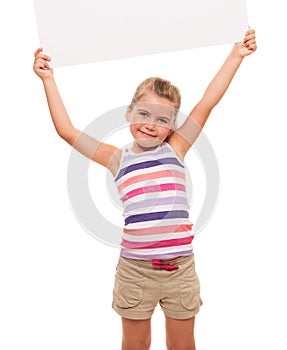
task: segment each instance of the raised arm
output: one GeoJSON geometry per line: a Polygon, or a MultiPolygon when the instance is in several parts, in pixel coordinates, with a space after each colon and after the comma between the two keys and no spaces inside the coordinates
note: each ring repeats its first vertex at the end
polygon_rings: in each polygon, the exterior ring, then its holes
{"type": "Polygon", "coordinates": [[[245,33],[245,37],[242,42],[234,44],[233,48],[220,69],[210,83],[204,93],[201,99],[193,109],[182,126],[176,130],[170,138],[170,143],[178,153],[183,158],[196,139],[206,122],[212,110],[218,103],[225,93],[244,58],[254,52],[256,49],[255,31],[250,29],[245,33]]]}
{"type": "Polygon", "coordinates": [[[42,48],[39,48],[35,53],[35,59],[33,68],[35,73],[42,79],[43,84],[50,112],[53,123],[58,134],[62,138],[85,156],[106,167],[114,174],[117,172],[120,155],[120,150],[112,145],[102,143],[94,138],[80,131],[74,127],[70,119],[63,102],[56,84],[53,73],[53,69],[51,68],[49,63],[52,59],[50,57],[42,53],[42,48]]]}

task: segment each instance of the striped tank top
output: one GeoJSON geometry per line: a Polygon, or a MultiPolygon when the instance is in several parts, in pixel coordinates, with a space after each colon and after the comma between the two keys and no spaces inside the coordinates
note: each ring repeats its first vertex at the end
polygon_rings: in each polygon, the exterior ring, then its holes
{"type": "Polygon", "coordinates": [[[192,225],[189,219],[189,207],[186,190],[185,177],[185,166],[168,143],[163,143],[154,150],[136,154],[129,147],[123,149],[119,170],[114,179],[123,205],[123,213],[125,221],[121,246],[121,256],[128,258],[143,260],[156,259],[167,259],[192,254],[192,225]]]}

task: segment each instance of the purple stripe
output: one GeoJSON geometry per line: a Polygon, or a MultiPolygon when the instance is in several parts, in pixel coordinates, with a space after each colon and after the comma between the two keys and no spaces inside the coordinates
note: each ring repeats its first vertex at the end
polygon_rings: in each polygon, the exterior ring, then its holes
{"type": "Polygon", "coordinates": [[[146,221],[150,221],[157,220],[165,219],[184,218],[188,218],[188,211],[180,210],[175,210],[173,211],[169,211],[157,212],[142,214],[136,215],[132,215],[126,218],[125,221],[125,226],[129,225],[128,224],[146,221]]]}
{"type": "Polygon", "coordinates": [[[165,164],[173,164],[178,166],[182,168],[184,168],[184,166],[175,158],[161,158],[163,159],[142,162],[128,166],[125,168],[121,169],[118,175],[115,180],[116,181],[118,181],[124,175],[136,170],[144,169],[148,168],[165,164]]]}
{"type": "Polygon", "coordinates": [[[154,206],[160,206],[174,204],[182,204],[188,206],[187,199],[183,197],[167,197],[165,198],[158,198],[148,199],[140,202],[134,203],[132,203],[127,206],[126,205],[125,211],[131,211],[142,208],[150,208],[154,206]]]}
{"type": "Polygon", "coordinates": [[[120,255],[123,257],[128,258],[140,260],[162,259],[167,259],[174,258],[182,256],[187,256],[192,255],[193,251],[192,249],[187,251],[179,252],[168,253],[156,254],[146,254],[142,255],[136,254],[136,252],[133,253],[128,251],[124,249],[121,249],[120,255]]]}

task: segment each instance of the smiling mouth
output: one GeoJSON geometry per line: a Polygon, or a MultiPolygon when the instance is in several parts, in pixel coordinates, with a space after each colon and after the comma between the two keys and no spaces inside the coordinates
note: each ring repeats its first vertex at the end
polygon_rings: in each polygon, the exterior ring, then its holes
{"type": "Polygon", "coordinates": [[[154,136],[156,135],[152,135],[147,133],[140,130],[141,134],[142,134],[147,137],[152,138],[156,137],[154,136]]]}

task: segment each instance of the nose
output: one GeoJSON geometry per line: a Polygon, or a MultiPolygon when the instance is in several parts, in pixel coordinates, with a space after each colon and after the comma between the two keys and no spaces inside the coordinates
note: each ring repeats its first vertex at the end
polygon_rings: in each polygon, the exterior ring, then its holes
{"type": "Polygon", "coordinates": [[[155,124],[152,119],[151,117],[149,121],[148,119],[145,124],[145,127],[150,130],[154,130],[155,128],[155,124]]]}

